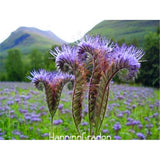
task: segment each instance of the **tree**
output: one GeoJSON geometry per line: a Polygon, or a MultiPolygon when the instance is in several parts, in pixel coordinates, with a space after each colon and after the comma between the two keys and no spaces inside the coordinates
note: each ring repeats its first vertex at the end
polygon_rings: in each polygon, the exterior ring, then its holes
{"type": "Polygon", "coordinates": [[[33,70],[33,69],[36,70],[43,68],[44,66],[43,60],[43,56],[41,52],[36,49],[35,49],[31,52],[30,57],[30,69],[33,70]]]}
{"type": "MultiPolygon", "coordinates": [[[[44,55],[44,68],[49,71],[51,71],[56,70],[56,66],[55,61],[54,55],[53,57],[49,52],[46,52],[44,55]]],[[[56,45],[56,44],[52,46],[51,49],[51,50],[55,52],[55,48],[58,47],[60,49],[61,46],[60,45],[56,45]]]]}
{"type": "Polygon", "coordinates": [[[44,57],[44,66],[45,70],[51,71],[56,70],[56,66],[54,57],[48,52],[45,52],[44,57]]]}
{"type": "Polygon", "coordinates": [[[143,82],[141,83],[147,86],[158,87],[159,87],[159,80],[160,82],[159,73],[160,69],[159,62],[159,54],[160,48],[159,44],[160,36],[158,33],[154,32],[155,33],[149,33],[149,34],[145,36],[145,40],[144,45],[145,54],[143,58],[143,59],[147,61],[142,63],[140,72],[139,76],[138,81],[143,82]]]}
{"type": "Polygon", "coordinates": [[[9,81],[22,81],[24,78],[24,66],[22,60],[22,55],[20,51],[21,50],[16,49],[12,49],[8,51],[7,59],[6,62],[5,67],[7,72],[7,76],[9,81]]]}

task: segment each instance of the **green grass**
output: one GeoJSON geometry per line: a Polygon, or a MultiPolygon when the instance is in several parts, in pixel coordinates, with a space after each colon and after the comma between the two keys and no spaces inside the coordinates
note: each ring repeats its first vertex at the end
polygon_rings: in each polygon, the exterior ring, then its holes
{"type": "Polygon", "coordinates": [[[117,41],[123,39],[128,40],[126,41],[130,41],[135,38],[136,38],[138,42],[139,42],[141,47],[142,47],[144,40],[144,36],[150,32],[155,32],[159,24],[159,21],[147,20],[129,20],[131,21],[123,20],[105,20],[98,24],[94,27],[88,33],[92,35],[100,34],[104,36],[109,39],[109,38],[113,38],[117,41]]]}

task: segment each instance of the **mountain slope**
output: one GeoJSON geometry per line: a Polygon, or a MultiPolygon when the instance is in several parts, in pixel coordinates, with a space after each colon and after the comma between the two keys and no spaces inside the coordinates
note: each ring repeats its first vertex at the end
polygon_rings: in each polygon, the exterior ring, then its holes
{"type": "Polygon", "coordinates": [[[149,34],[147,33],[156,31],[157,28],[159,24],[159,21],[157,20],[105,20],[98,24],[90,30],[87,34],[93,35],[100,34],[110,39],[110,38],[114,38],[116,41],[119,40],[124,39],[128,41],[130,41],[135,38],[136,38],[140,45],[141,46],[143,45],[144,39],[145,34],[149,34]]]}
{"type": "Polygon", "coordinates": [[[8,49],[17,48],[19,48],[20,49],[22,53],[26,54],[31,52],[34,48],[41,50],[39,51],[44,51],[48,49],[53,45],[56,44],[60,45],[66,42],[62,40],[50,31],[43,31],[36,28],[28,27],[21,27],[16,30],[17,31],[12,32],[10,36],[3,42],[0,45],[0,54],[5,55],[6,55],[8,49]]]}

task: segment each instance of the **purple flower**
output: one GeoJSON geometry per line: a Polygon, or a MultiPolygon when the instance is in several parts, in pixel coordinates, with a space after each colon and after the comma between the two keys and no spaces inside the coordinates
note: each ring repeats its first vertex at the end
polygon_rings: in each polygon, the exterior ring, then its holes
{"type": "Polygon", "coordinates": [[[140,124],[140,121],[134,121],[133,120],[132,125],[136,125],[140,124]]]}
{"type": "Polygon", "coordinates": [[[153,109],[154,106],[151,104],[149,105],[150,109],[153,109]]]}
{"type": "Polygon", "coordinates": [[[84,113],[87,114],[88,112],[88,107],[85,107],[84,109],[84,113]]]}
{"type": "Polygon", "coordinates": [[[20,98],[16,98],[15,101],[15,102],[20,103],[21,99],[20,101],[20,98]]]}
{"type": "Polygon", "coordinates": [[[108,124],[105,124],[105,127],[108,127],[108,124]]]}
{"type": "Polygon", "coordinates": [[[20,139],[28,139],[28,136],[24,135],[20,135],[20,137],[19,135],[20,139]]]}
{"type": "Polygon", "coordinates": [[[58,47],[54,49],[57,51],[55,52],[54,53],[51,49],[50,52],[56,59],[56,63],[58,70],[62,71],[63,72],[72,72],[72,69],[76,67],[76,62],[78,62],[78,56],[77,58],[78,48],[76,47],[72,47],[68,45],[62,45],[61,47],[61,51],[58,47]]]}
{"type": "Polygon", "coordinates": [[[136,134],[139,139],[145,139],[145,137],[142,133],[138,133],[136,134]]]}
{"type": "Polygon", "coordinates": [[[49,135],[49,133],[45,133],[40,136],[44,137],[48,137],[49,135]]]}
{"type": "Polygon", "coordinates": [[[132,113],[128,110],[125,110],[124,113],[128,115],[126,116],[128,116],[132,113]]]}
{"type": "Polygon", "coordinates": [[[142,129],[143,125],[142,127],[142,124],[139,124],[138,127],[140,129],[142,129]]]}
{"type": "Polygon", "coordinates": [[[63,123],[64,122],[60,119],[58,120],[54,120],[53,123],[54,125],[58,125],[63,123]]]}
{"type": "Polygon", "coordinates": [[[103,129],[105,130],[102,130],[103,135],[104,134],[109,132],[108,129],[103,129]]]}
{"type": "Polygon", "coordinates": [[[114,136],[114,139],[117,140],[121,140],[121,137],[119,136],[114,136]]]}
{"type": "Polygon", "coordinates": [[[64,105],[63,104],[59,104],[58,109],[61,110],[63,109],[64,105]]]}
{"type": "Polygon", "coordinates": [[[48,72],[42,69],[37,72],[35,71],[31,72],[32,77],[28,77],[28,79],[32,80],[32,82],[37,88],[41,90],[43,87],[45,88],[46,98],[49,110],[50,113],[52,117],[54,116],[56,111],[58,107],[59,102],[62,89],[65,84],[66,83],[72,79],[74,79],[75,78],[71,75],[55,72],[48,72]]]}
{"type": "Polygon", "coordinates": [[[0,140],[4,140],[4,138],[2,137],[0,137],[0,140]]]}
{"type": "Polygon", "coordinates": [[[127,118],[127,121],[132,122],[134,120],[131,118],[127,118]]]}
{"type": "Polygon", "coordinates": [[[81,125],[84,126],[88,125],[88,123],[86,122],[82,122],[81,125]]]}
{"type": "Polygon", "coordinates": [[[129,129],[130,134],[131,133],[135,133],[135,130],[133,129],[129,129]]]}
{"type": "Polygon", "coordinates": [[[123,117],[123,113],[122,112],[118,114],[117,117],[122,118],[123,117]]]}
{"type": "Polygon", "coordinates": [[[155,113],[154,112],[153,117],[158,117],[159,113],[155,113]]]}
{"type": "Polygon", "coordinates": [[[38,109],[41,111],[46,107],[44,106],[43,106],[38,109]]]}
{"type": "Polygon", "coordinates": [[[123,100],[125,97],[121,95],[117,97],[119,100],[123,100]]]}
{"type": "Polygon", "coordinates": [[[14,130],[16,131],[12,131],[12,134],[17,135],[21,135],[21,132],[14,130]]]}
{"type": "Polygon", "coordinates": [[[121,126],[119,122],[118,122],[114,124],[113,128],[115,131],[119,131],[121,128],[121,126]]]}
{"type": "Polygon", "coordinates": [[[112,56],[115,60],[118,65],[119,63],[119,68],[124,68],[128,69],[129,72],[126,78],[129,79],[135,76],[138,71],[139,67],[140,69],[140,65],[139,61],[142,57],[144,55],[143,51],[134,47],[133,45],[129,46],[128,46],[124,44],[120,47],[116,44],[116,48],[115,46],[112,56]]]}
{"type": "Polygon", "coordinates": [[[8,100],[7,105],[11,105],[14,104],[14,101],[9,101],[8,100]]]}
{"type": "Polygon", "coordinates": [[[149,121],[149,118],[147,117],[143,118],[147,121],[149,121]]]}
{"type": "Polygon", "coordinates": [[[136,107],[135,103],[134,105],[133,103],[132,108],[135,109],[136,107]]]}
{"type": "Polygon", "coordinates": [[[132,122],[128,122],[127,121],[126,126],[131,126],[132,124],[132,122]]]}
{"type": "Polygon", "coordinates": [[[147,124],[146,127],[147,128],[152,128],[153,126],[153,124],[149,123],[151,124],[147,124]]]}

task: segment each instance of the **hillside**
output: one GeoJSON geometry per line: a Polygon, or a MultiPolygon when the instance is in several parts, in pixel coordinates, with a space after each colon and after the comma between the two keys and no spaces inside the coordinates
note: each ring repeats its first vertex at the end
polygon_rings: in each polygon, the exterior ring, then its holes
{"type": "Polygon", "coordinates": [[[20,49],[22,53],[26,54],[31,52],[32,50],[36,48],[40,50],[40,51],[44,51],[48,49],[53,45],[55,44],[59,44],[59,45],[64,43],[66,42],[62,40],[50,31],[43,31],[36,28],[28,27],[21,27],[16,30],[17,31],[12,32],[10,36],[3,42],[0,45],[0,54],[4,56],[5,55],[6,55],[8,49],[18,48],[20,49]]]}
{"type": "Polygon", "coordinates": [[[159,24],[159,21],[157,20],[104,20],[91,29],[87,34],[93,35],[98,34],[100,34],[110,39],[110,38],[114,38],[116,41],[119,40],[124,39],[128,41],[130,41],[135,38],[137,39],[137,40],[141,47],[142,46],[144,41],[144,36],[150,32],[155,32],[159,24]]]}

